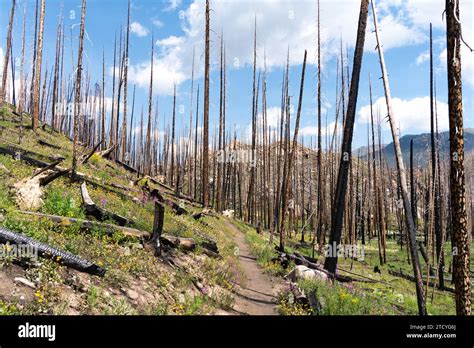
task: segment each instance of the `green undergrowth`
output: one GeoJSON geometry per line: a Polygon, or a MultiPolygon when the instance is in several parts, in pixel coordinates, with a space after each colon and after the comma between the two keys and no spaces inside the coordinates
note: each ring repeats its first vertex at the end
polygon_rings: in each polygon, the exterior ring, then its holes
{"type": "MultiPolygon", "coordinates": [[[[40,264],[26,266],[24,277],[37,284],[31,303],[19,305],[9,294],[0,293],[0,314],[69,314],[71,310],[66,294],[73,290],[74,299],[79,303],[74,310],[79,314],[132,315],[136,314],[159,315],[192,315],[212,313],[215,308],[230,309],[233,305],[232,284],[239,271],[232,234],[225,218],[214,215],[195,220],[191,215],[202,210],[200,207],[174,197],[159,187],[166,199],[172,199],[190,213],[178,216],[165,204],[164,233],[177,236],[194,238],[199,246],[192,252],[177,250],[171,254],[184,265],[181,270],[169,266],[144,247],[142,241],[135,237],[127,237],[117,231],[112,233],[100,227],[85,229],[65,219],[59,224],[46,219],[18,213],[12,185],[21,180],[33,176],[34,167],[9,155],[0,155],[0,186],[0,225],[86,259],[104,268],[106,272],[103,278],[73,271],[51,260],[41,260],[40,264]],[[145,303],[132,301],[123,294],[125,288],[138,288],[150,294],[145,303]],[[215,240],[219,249],[220,258],[212,258],[205,255],[200,244],[215,240]],[[196,281],[202,284],[205,294],[195,289],[196,281]]],[[[129,227],[148,232],[152,232],[154,213],[154,202],[145,196],[139,186],[132,186],[131,181],[136,179],[136,174],[130,173],[111,161],[93,155],[87,163],[78,168],[78,172],[87,176],[99,185],[86,184],[91,199],[101,208],[127,218],[133,222],[129,227]],[[121,187],[112,187],[111,183],[121,187]]],[[[27,128],[32,120],[25,114],[23,134],[19,145],[19,118],[4,109],[5,121],[0,116],[0,125],[7,128],[0,138],[0,145],[15,145],[38,154],[30,156],[50,163],[45,157],[61,156],[66,159],[59,165],[66,169],[71,165],[72,143],[68,138],[53,131],[48,127],[38,128],[36,134],[27,128]],[[38,144],[37,138],[55,145],[58,149],[38,144]]],[[[69,176],[63,176],[43,188],[43,204],[37,212],[74,218],[95,220],[83,210],[80,182],[71,182],[69,176]]],[[[9,262],[0,264],[0,273],[15,265],[9,262]]],[[[91,151],[80,148],[80,155],[91,151]]]]}
{"type": "MultiPolygon", "coordinates": [[[[338,261],[338,273],[367,281],[346,283],[312,280],[299,281],[299,285],[306,295],[315,290],[316,294],[323,307],[317,314],[308,306],[303,306],[293,301],[288,288],[280,294],[278,309],[281,314],[292,315],[374,315],[380,314],[403,315],[418,315],[417,301],[414,282],[389,274],[390,270],[412,275],[412,266],[407,261],[406,250],[401,251],[400,246],[394,239],[387,240],[387,263],[380,266],[376,238],[364,245],[364,260],[340,257],[338,261]],[[379,267],[380,273],[373,272],[375,266],[379,267]]],[[[257,234],[255,228],[243,223],[236,223],[237,227],[246,234],[246,238],[259,264],[270,274],[280,276],[287,275],[295,266],[292,262],[286,269],[273,260],[278,256],[274,247],[279,241],[278,236],[274,236],[273,245],[269,243],[269,232],[257,234]]],[[[427,311],[431,315],[455,315],[454,293],[429,287],[426,298],[427,311]]],[[[298,252],[306,256],[312,256],[311,246],[309,242],[301,245],[301,234],[293,234],[290,239],[287,235],[285,251],[289,253],[298,252]]],[[[323,265],[324,257],[316,252],[314,256],[323,265]]],[[[427,267],[420,255],[422,270],[426,276],[427,267]]],[[[449,281],[444,285],[452,286],[449,281]]],[[[447,257],[447,265],[451,258],[447,257]]],[[[448,244],[445,250],[449,250],[448,244]]]]}

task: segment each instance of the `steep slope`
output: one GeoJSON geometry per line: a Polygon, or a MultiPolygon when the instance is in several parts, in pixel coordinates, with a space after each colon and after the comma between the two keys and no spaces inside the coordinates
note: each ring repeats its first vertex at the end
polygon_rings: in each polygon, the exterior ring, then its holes
{"type": "MultiPolygon", "coordinates": [[[[184,199],[177,199],[165,188],[152,179],[137,180],[137,175],[95,153],[79,170],[82,180],[71,182],[67,174],[39,188],[38,206],[18,206],[18,183],[30,179],[43,166],[63,157],[57,168],[68,168],[71,162],[72,144],[70,140],[45,126],[33,132],[29,129],[30,119],[25,113],[21,124],[19,116],[12,113],[9,107],[3,106],[0,117],[0,226],[86,259],[106,270],[104,277],[87,274],[62,265],[61,261],[41,258],[19,259],[16,255],[3,253],[0,259],[0,314],[189,314],[236,313],[233,309],[234,302],[233,285],[240,276],[241,270],[235,253],[234,232],[226,218],[211,212],[196,220],[192,215],[202,211],[198,205],[184,199]],[[100,208],[125,218],[131,231],[152,232],[155,201],[144,191],[144,185],[158,190],[166,200],[163,234],[192,239],[198,244],[194,250],[166,247],[161,258],[156,257],[145,241],[149,238],[123,234],[119,228],[109,228],[104,225],[85,225],[69,218],[91,221],[96,221],[83,207],[80,185],[85,180],[90,197],[100,208]],[[24,210],[36,213],[61,216],[57,221],[24,213],[24,210]],[[217,244],[219,255],[206,252],[205,246],[212,241],[217,244]],[[171,205],[186,210],[181,214],[174,213],[171,205]]],[[[113,226],[118,222],[109,217],[105,222],[113,226]]],[[[4,252],[14,245],[2,245],[4,252]]],[[[86,155],[92,149],[80,149],[86,155]]],[[[52,173],[48,170],[37,177],[52,173]]]]}

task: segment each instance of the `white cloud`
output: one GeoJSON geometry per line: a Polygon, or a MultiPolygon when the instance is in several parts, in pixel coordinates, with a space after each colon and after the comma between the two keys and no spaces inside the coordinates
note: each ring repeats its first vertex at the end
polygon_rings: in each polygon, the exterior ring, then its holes
{"type": "MultiPolygon", "coordinates": [[[[316,126],[305,126],[307,127],[303,127],[300,131],[300,135],[305,136],[317,136],[318,134],[318,127],[316,126]]],[[[336,124],[335,122],[331,122],[326,126],[321,127],[321,132],[322,136],[331,135],[334,133],[335,128],[336,124]]],[[[341,134],[342,132],[342,124],[338,122],[337,127],[336,134],[341,134]]]]}
{"type": "MultiPolygon", "coordinates": [[[[165,55],[160,56],[154,60],[153,69],[153,88],[154,94],[172,95],[175,82],[178,85],[187,79],[187,77],[184,72],[185,68],[181,65],[181,61],[177,60],[174,55],[168,53],[165,55]]],[[[151,66],[149,61],[135,65],[131,65],[129,69],[129,80],[143,88],[148,89],[150,80],[151,66]]]]}
{"type": "Polygon", "coordinates": [[[182,0],[168,0],[168,6],[162,11],[172,11],[176,9],[180,6],[181,6],[182,0]]]}
{"type": "Polygon", "coordinates": [[[162,28],[164,26],[163,22],[157,19],[154,19],[152,22],[154,26],[158,28],[162,28]]]}
{"type": "Polygon", "coordinates": [[[156,45],[161,46],[176,46],[181,44],[185,41],[183,37],[177,37],[173,35],[161,40],[157,40],[156,43],[156,45]]]}
{"type": "MultiPolygon", "coordinates": [[[[269,128],[275,128],[273,129],[279,128],[280,124],[281,114],[281,108],[279,107],[269,107],[271,108],[267,108],[267,114],[266,112],[267,120],[267,124],[269,128]]],[[[261,123],[263,119],[263,117],[262,113],[259,113],[258,118],[258,122],[261,123]]]]}
{"type": "Polygon", "coordinates": [[[138,22],[135,21],[130,24],[130,29],[131,33],[136,35],[139,37],[145,37],[149,34],[149,30],[143,26],[138,22]]]}
{"type": "MultiPolygon", "coordinates": [[[[424,32],[413,26],[408,25],[403,11],[399,11],[396,15],[377,10],[380,34],[380,38],[385,51],[390,50],[388,49],[420,44],[427,40],[428,36],[424,32]]],[[[375,53],[376,43],[375,33],[371,33],[374,29],[371,11],[368,26],[370,33],[367,37],[365,46],[365,50],[375,53]]]]}
{"type": "Polygon", "coordinates": [[[430,53],[431,52],[428,51],[420,53],[416,60],[416,65],[420,65],[429,60],[430,58],[430,53]]]}
{"type": "MultiPolygon", "coordinates": [[[[397,127],[399,126],[402,134],[412,133],[413,134],[430,131],[430,98],[427,96],[405,100],[398,98],[392,98],[392,105],[397,127]]],[[[442,131],[449,129],[448,110],[448,105],[438,100],[437,107],[439,130],[442,131]]],[[[385,98],[381,96],[373,105],[374,118],[377,119],[377,114],[379,111],[381,120],[385,119],[387,112],[385,98]]],[[[370,104],[360,108],[358,115],[358,123],[366,123],[370,122],[370,104]]],[[[388,122],[383,121],[383,129],[389,129],[388,122]]]]}
{"type": "MultiPolygon", "coordinates": [[[[433,24],[434,29],[439,29],[445,31],[446,25],[446,19],[443,14],[445,7],[445,1],[419,0],[403,0],[401,7],[407,18],[413,26],[417,27],[421,30],[428,32],[429,28],[429,23],[433,24]]],[[[462,25],[463,36],[470,46],[474,47],[474,1],[460,1],[460,18],[462,25]]],[[[474,56],[463,43],[461,55],[462,56],[463,78],[465,81],[474,86],[474,56]]],[[[439,62],[446,72],[446,49],[439,56],[439,62]]],[[[446,37],[443,35],[437,38],[433,38],[435,43],[440,43],[443,49],[446,47],[446,37]]]]}
{"type": "MultiPolygon", "coordinates": [[[[267,69],[286,65],[287,48],[289,48],[291,66],[302,64],[304,49],[308,50],[308,64],[316,64],[316,15],[317,7],[314,1],[261,0],[257,1],[216,1],[211,1],[211,66],[216,67],[218,63],[219,34],[223,32],[226,45],[227,60],[230,69],[237,69],[253,64],[253,40],[255,15],[257,20],[257,54],[259,67],[263,67],[264,49],[267,57],[267,69]]],[[[157,92],[169,91],[175,82],[180,83],[190,78],[193,47],[196,49],[196,68],[195,75],[198,79],[203,75],[204,45],[204,1],[194,0],[183,11],[184,17],[181,21],[183,36],[170,36],[159,41],[162,46],[166,46],[157,59],[157,65],[161,66],[164,76],[161,82],[163,88],[157,92]]],[[[321,50],[323,64],[339,53],[341,37],[344,47],[354,48],[360,1],[336,1],[322,0],[321,5],[321,37],[323,44],[321,50]]],[[[387,12],[382,9],[379,13],[382,38],[385,50],[406,45],[416,44],[426,39],[426,35],[405,24],[405,16],[401,13],[387,12]]],[[[368,30],[366,50],[375,54],[375,35],[368,30]]],[[[143,62],[135,66],[135,73],[145,79],[145,73],[141,70],[149,68],[149,63],[143,62]]],[[[391,5],[396,4],[396,0],[384,0],[381,4],[387,3],[391,5]]],[[[141,86],[148,85],[135,81],[141,86]]]]}
{"type": "MultiPolygon", "coordinates": [[[[470,52],[470,50],[462,43],[461,54],[462,78],[472,86],[474,86],[474,53],[470,52]]],[[[439,60],[444,72],[446,72],[447,66],[447,49],[444,49],[439,56],[439,60]]]]}

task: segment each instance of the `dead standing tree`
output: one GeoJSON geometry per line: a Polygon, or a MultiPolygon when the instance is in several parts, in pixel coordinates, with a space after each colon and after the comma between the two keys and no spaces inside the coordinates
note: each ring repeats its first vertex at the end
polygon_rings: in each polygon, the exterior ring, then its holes
{"type": "MultiPolygon", "coordinates": [[[[282,216],[280,222],[279,228],[280,238],[279,250],[284,253],[284,229],[285,215],[288,207],[288,189],[290,178],[290,172],[293,167],[292,165],[298,145],[297,141],[301,114],[304,85],[305,72],[306,66],[307,51],[305,50],[303,63],[299,97],[294,134],[293,139],[291,150],[287,159],[287,169],[284,173],[284,176],[282,182],[282,198],[281,202],[282,216]]],[[[289,121],[287,125],[289,133],[289,121]]]]}
{"type": "Polygon", "coordinates": [[[13,22],[15,7],[15,0],[12,0],[12,4],[9,22],[9,27],[7,37],[7,45],[5,55],[5,59],[3,68],[2,83],[0,93],[0,104],[5,100],[7,83],[9,58],[10,59],[12,32],[13,22]]]}
{"type": "MultiPolygon", "coordinates": [[[[256,52],[257,46],[256,42],[257,32],[257,27],[256,18],[255,16],[254,37],[253,67],[253,79],[252,102],[252,136],[251,141],[252,161],[256,161],[255,155],[256,155],[256,114],[256,65],[256,52]]],[[[248,192],[247,199],[247,222],[255,223],[254,219],[255,215],[254,199],[255,191],[255,178],[256,174],[255,172],[256,168],[253,164],[250,169],[250,176],[248,192]]]]}
{"type": "Polygon", "coordinates": [[[372,8],[377,45],[382,73],[388,116],[392,134],[398,174],[398,180],[402,197],[402,204],[404,211],[405,222],[409,233],[409,242],[414,274],[416,281],[416,289],[419,313],[421,315],[427,315],[425,300],[423,292],[423,283],[416,243],[416,231],[409,196],[405,169],[403,161],[397,126],[392,106],[391,92],[388,78],[388,74],[386,69],[382,44],[381,45],[378,29],[378,24],[376,12],[375,1],[372,0],[372,8]]]}
{"type": "Polygon", "coordinates": [[[463,118],[461,62],[461,30],[459,0],[446,0],[446,14],[448,85],[450,152],[450,171],[452,223],[453,259],[453,278],[455,286],[456,310],[457,315],[471,315],[471,289],[470,266],[470,251],[469,236],[467,226],[467,220],[465,186],[464,155],[464,141],[463,118]]]}
{"type": "Polygon", "coordinates": [[[210,70],[209,61],[210,39],[209,41],[210,27],[210,9],[209,0],[206,0],[205,19],[205,76],[204,81],[205,85],[204,90],[204,104],[203,137],[202,154],[203,158],[202,161],[203,165],[202,170],[202,181],[203,201],[203,205],[206,209],[209,205],[209,76],[210,70]]]}
{"type": "Polygon", "coordinates": [[[39,29],[38,34],[38,43],[34,54],[35,58],[35,76],[33,90],[33,106],[32,129],[35,131],[38,124],[40,109],[39,111],[40,97],[41,68],[42,57],[43,41],[44,22],[45,4],[45,0],[41,0],[40,9],[39,29]]]}
{"type": "Polygon", "coordinates": [[[314,246],[317,236],[320,249],[325,240],[325,233],[323,229],[324,205],[323,196],[325,189],[322,184],[322,145],[321,122],[321,51],[321,46],[320,13],[320,1],[318,0],[317,12],[318,26],[317,30],[318,32],[317,36],[318,54],[318,58],[317,93],[317,118],[318,122],[317,155],[317,166],[318,174],[317,179],[318,183],[317,186],[318,190],[317,207],[318,211],[317,222],[317,232],[313,240],[312,253],[312,257],[314,257],[314,246]]]}
{"type": "Polygon", "coordinates": [[[74,117],[74,127],[73,150],[73,155],[71,173],[71,179],[74,180],[76,176],[76,174],[78,159],[79,125],[79,118],[81,110],[81,88],[82,66],[83,41],[84,33],[84,24],[86,9],[86,0],[83,0],[82,3],[81,20],[79,38],[78,60],[77,65],[77,70],[75,90],[74,117]]]}
{"type": "Polygon", "coordinates": [[[150,82],[149,89],[148,112],[148,123],[147,130],[146,149],[144,159],[146,162],[144,168],[147,175],[151,174],[151,134],[151,128],[152,110],[153,80],[153,76],[154,54],[154,36],[152,32],[152,38],[151,42],[152,46],[151,48],[150,69],[150,82]]]}
{"type": "Polygon", "coordinates": [[[440,188],[438,184],[438,177],[440,174],[437,170],[438,167],[437,162],[437,142],[435,139],[435,126],[434,93],[433,55],[432,25],[430,22],[430,115],[431,137],[431,188],[434,194],[434,225],[436,241],[436,255],[438,263],[440,266],[438,270],[439,287],[444,289],[444,257],[442,247],[441,216],[440,193],[440,188]]]}
{"type": "MultiPolygon", "coordinates": [[[[340,244],[341,237],[346,194],[348,183],[349,166],[351,158],[352,141],[360,76],[367,23],[369,0],[361,0],[361,4],[359,18],[356,44],[353,65],[352,79],[350,88],[347,115],[345,119],[342,149],[338,174],[336,192],[335,198],[333,206],[330,241],[331,246],[336,246],[340,244]]],[[[334,274],[337,266],[337,252],[333,252],[333,255],[326,257],[324,267],[328,271],[334,274]]]]}
{"type": "Polygon", "coordinates": [[[128,161],[128,157],[129,155],[127,149],[127,108],[128,76],[129,54],[129,43],[130,21],[130,9],[131,5],[129,0],[128,5],[127,27],[126,32],[125,54],[124,65],[124,88],[123,111],[122,134],[122,162],[128,161]]]}

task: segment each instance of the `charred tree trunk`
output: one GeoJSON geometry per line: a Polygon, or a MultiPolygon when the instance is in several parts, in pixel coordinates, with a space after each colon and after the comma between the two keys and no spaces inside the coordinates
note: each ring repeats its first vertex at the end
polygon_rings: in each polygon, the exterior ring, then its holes
{"type": "MultiPolygon", "coordinates": [[[[356,46],[355,50],[351,86],[349,96],[348,110],[345,120],[343,141],[336,190],[335,200],[333,206],[330,242],[331,246],[335,245],[337,247],[341,240],[346,191],[347,191],[347,182],[350,162],[351,158],[352,140],[358,93],[360,76],[367,23],[369,0],[361,0],[361,4],[359,17],[356,46]]],[[[324,267],[328,272],[335,273],[337,266],[337,253],[333,253],[332,257],[326,257],[324,267]]]]}
{"type": "Polygon", "coordinates": [[[45,0],[41,0],[40,9],[40,14],[38,36],[38,43],[35,52],[35,71],[33,101],[32,126],[32,128],[35,132],[38,125],[38,121],[40,112],[39,108],[40,102],[40,93],[41,71],[42,54],[43,44],[44,20],[45,4],[45,0]]]}
{"type": "Polygon", "coordinates": [[[128,2],[127,30],[126,31],[125,55],[124,64],[124,92],[123,111],[122,134],[122,162],[126,162],[129,155],[127,148],[127,108],[128,76],[129,54],[129,46],[130,12],[130,5],[131,7],[130,0],[128,2]]]}
{"type": "Polygon", "coordinates": [[[151,145],[151,131],[152,123],[151,125],[152,115],[152,105],[153,83],[153,76],[154,54],[154,38],[152,33],[151,48],[151,55],[150,64],[151,68],[150,75],[149,96],[148,101],[148,124],[147,129],[146,150],[144,156],[145,165],[144,170],[147,175],[151,175],[151,154],[152,150],[151,145]]]}
{"type": "MultiPolygon", "coordinates": [[[[284,227],[285,215],[288,207],[288,190],[290,175],[292,167],[293,162],[297,148],[297,139],[299,130],[299,126],[301,114],[304,85],[305,72],[306,66],[307,51],[305,50],[303,63],[299,97],[297,114],[296,116],[295,127],[291,151],[289,154],[286,162],[288,162],[286,166],[287,168],[284,175],[282,183],[282,201],[281,205],[282,213],[281,211],[282,216],[280,222],[280,237],[279,250],[284,253],[284,227]]],[[[288,133],[289,131],[289,123],[288,125],[288,133]]]]}
{"type": "Polygon", "coordinates": [[[461,315],[471,315],[471,286],[470,263],[470,246],[467,225],[466,197],[465,190],[463,110],[462,100],[461,55],[461,30],[459,0],[446,0],[446,13],[448,84],[450,143],[450,174],[452,218],[453,266],[453,277],[456,294],[456,314],[461,315]]]}
{"type": "Polygon", "coordinates": [[[8,69],[11,50],[12,32],[16,1],[12,0],[12,5],[10,15],[8,31],[7,38],[7,44],[3,69],[2,82],[0,93],[0,105],[5,99],[8,80],[8,69]]]}
{"type": "Polygon", "coordinates": [[[209,0],[206,0],[205,25],[205,76],[204,81],[205,85],[204,89],[204,104],[203,137],[202,156],[203,154],[202,165],[202,179],[203,205],[206,209],[209,205],[209,81],[210,67],[209,62],[210,40],[210,9],[209,0]]]}
{"type": "Polygon", "coordinates": [[[74,180],[76,175],[78,159],[79,127],[79,119],[81,111],[81,88],[82,66],[83,41],[84,33],[84,24],[86,9],[86,0],[82,0],[82,4],[81,19],[79,39],[78,59],[77,66],[77,71],[75,89],[74,121],[73,155],[71,173],[71,180],[74,180]]]}

